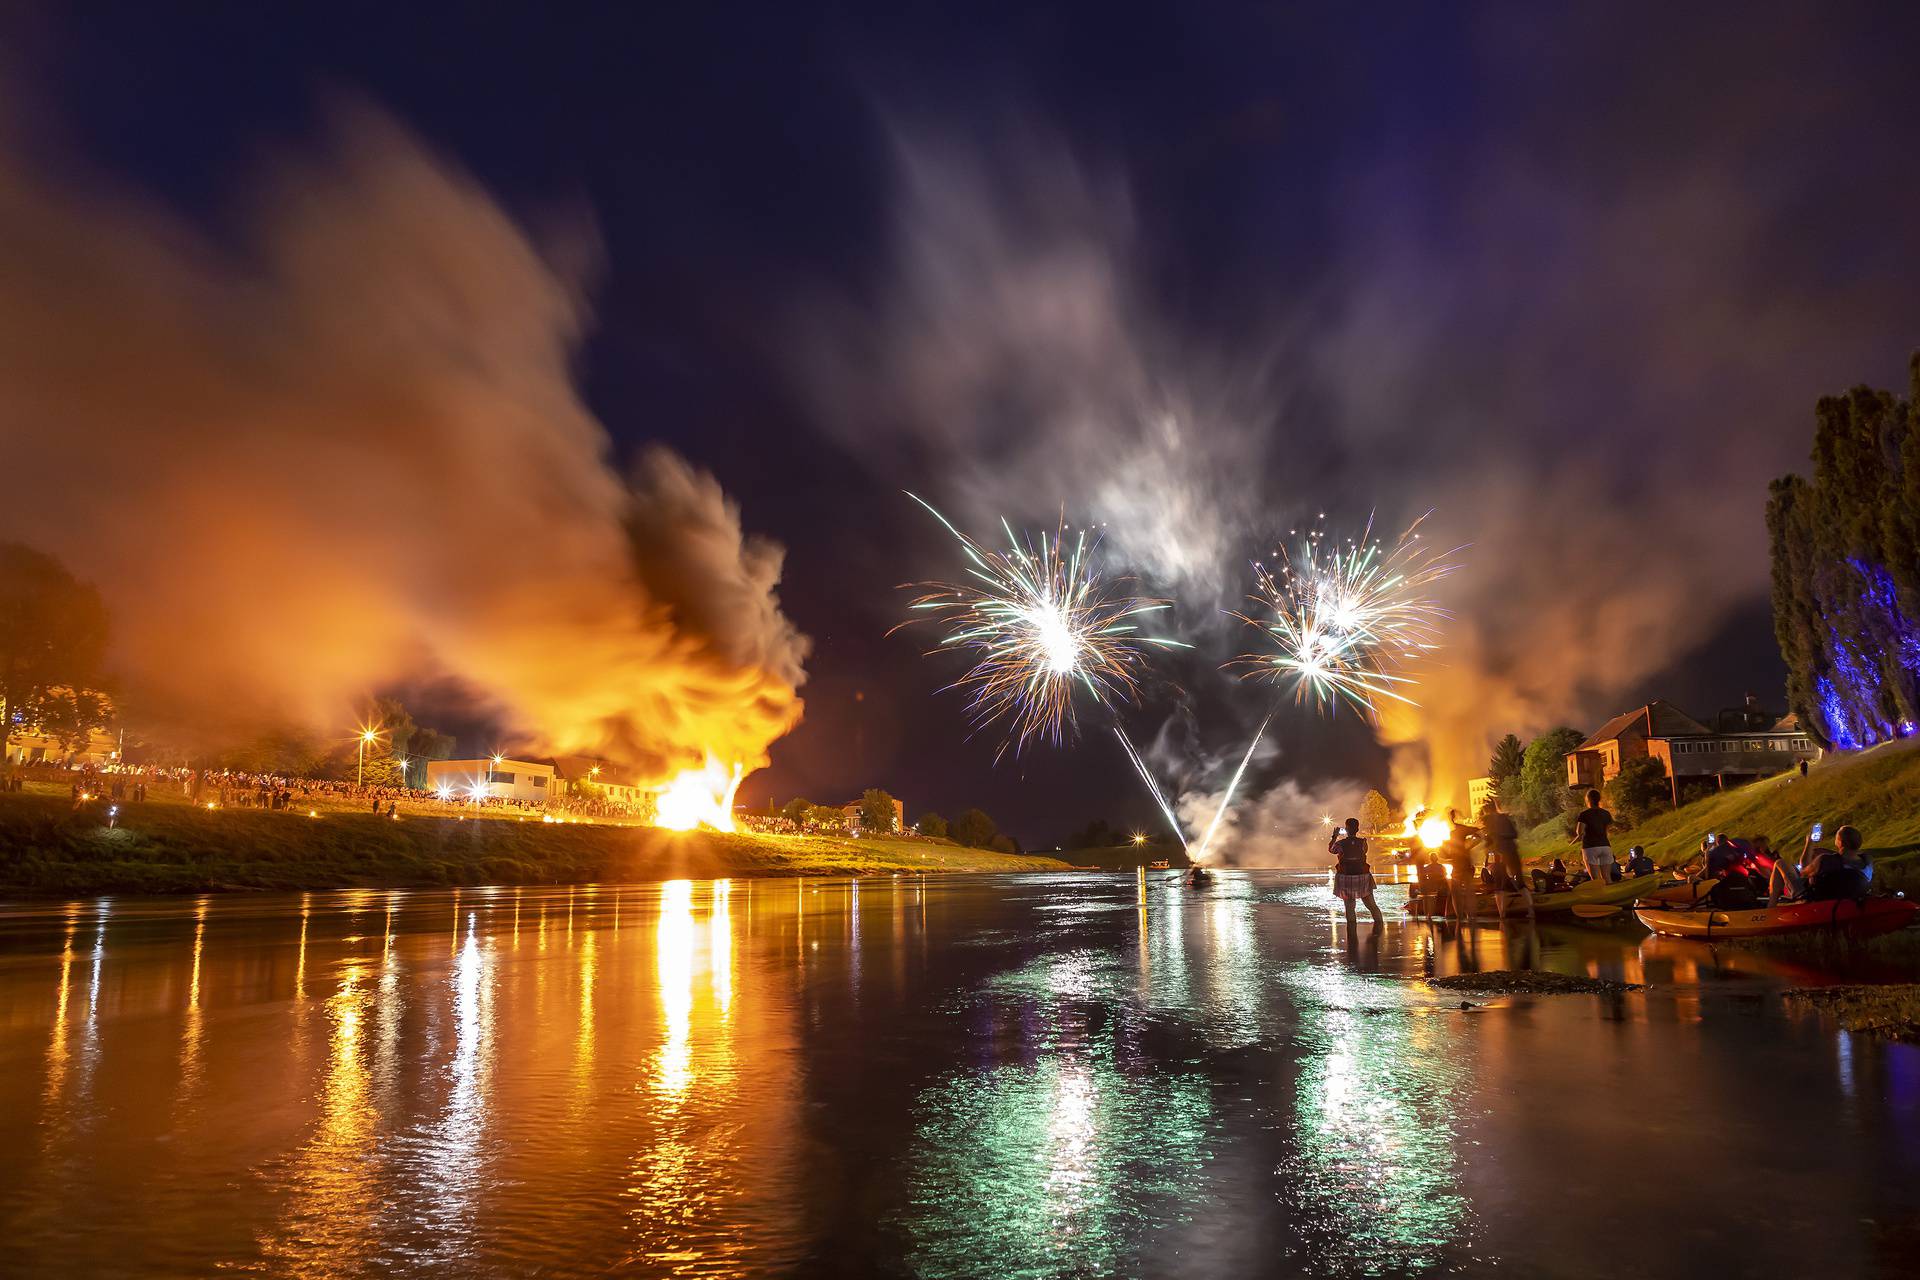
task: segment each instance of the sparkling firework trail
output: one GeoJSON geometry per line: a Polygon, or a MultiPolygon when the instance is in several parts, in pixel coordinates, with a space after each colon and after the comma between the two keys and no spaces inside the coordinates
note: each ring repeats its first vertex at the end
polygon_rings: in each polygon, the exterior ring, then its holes
{"type": "Polygon", "coordinates": [[[1002,520],[1009,547],[1003,552],[986,549],[957,528],[925,500],[908,493],[955,537],[969,561],[970,583],[925,583],[909,608],[934,615],[948,628],[939,645],[968,652],[975,662],[952,686],[968,690],[975,727],[1005,726],[1008,744],[1017,752],[1038,735],[1059,744],[1075,729],[1074,692],[1084,687],[1098,704],[1109,707],[1133,700],[1138,691],[1147,647],[1186,648],[1181,642],[1140,634],[1135,618],[1172,607],[1169,602],[1132,596],[1122,589],[1124,581],[1104,579],[1092,565],[1097,542],[1060,524],[1051,535],[1022,539],[1002,520]]]}
{"type": "Polygon", "coordinates": [[[1247,749],[1207,827],[1194,858],[1198,860],[1204,858],[1221,818],[1229,809],[1242,777],[1272,717],[1271,710],[1260,724],[1247,749]]]}
{"type": "Polygon", "coordinates": [[[1271,647],[1233,660],[1247,678],[1260,677],[1292,685],[1296,700],[1330,706],[1345,700],[1370,719],[1376,715],[1376,699],[1387,698],[1413,705],[1404,689],[1415,682],[1397,669],[1436,647],[1439,625],[1448,615],[1424,593],[1432,584],[1454,571],[1453,551],[1431,553],[1421,540],[1418,520],[1388,549],[1374,537],[1370,520],[1362,537],[1341,543],[1315,528],[1292,551],[1280,550],[1278,571],[1255,564],[1257,593],[1249,597],[1255,608],[1235,615],[1263,634],[1271,647]]]}
{"type": "Polygon", "coordinates": [[[1130,761],[1135,767],[1172,831],[1185,849],[1189,848],[1187,840],[1175,814],[1142,758],[1120,726],[1116,723],[1113,730],[1130,761]]]}

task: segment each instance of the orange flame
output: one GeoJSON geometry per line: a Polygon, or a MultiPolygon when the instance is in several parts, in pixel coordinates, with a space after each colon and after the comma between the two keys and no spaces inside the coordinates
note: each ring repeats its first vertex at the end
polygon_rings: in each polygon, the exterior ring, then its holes
{"type": "Polygon", "coordinates": [[[683,770],[657,791],[655,826],[675,830],[691,830],[703,826],[728,833],[735,830],[732,812],[734,797],[744,775],[742,764],[724,765],[709,751],[703,768],[683,770]]]}

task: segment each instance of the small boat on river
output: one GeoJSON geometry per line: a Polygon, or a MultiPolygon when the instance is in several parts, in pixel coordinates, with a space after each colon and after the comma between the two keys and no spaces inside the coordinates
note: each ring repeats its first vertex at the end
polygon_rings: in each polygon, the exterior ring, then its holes
{"type": "MultiPolygon", "coordinates": [[[[1653,874],[1607,882],[1587,881],[1568,890],[1532,894],[1535,916],[1573,915],[1577,907],[1620,907],[1640,899],[1663,899],[1675,895],[1680,904],[1694,901],[1694,886],[1653,874]]],[[[1477,914],[1495,918],[1495,896],[1482,891],[1476,895],[1477,914]]],[[[1526,903],[1518,893],[1508,893],[1506,905],[1508,918],[1526,915],[1526,903]]],[[[1441,919],[1442,913],[1416,910],[1416,900],[1410,897],[1406,910],[1413,919],[1441,919]]]]}
{"type": "Polygon", "coordinates": [[[1854,938],[1872,937],[1905,928],[1920,911],[1920,903],[1896,897],[1873,897],[1860,900],[1844,899],[1726,909],[1707,904],[1684,908],[1639,907],[1634,915],[1652,931],[1670,936],[1709,939],[1765,937],[1833,930],[1854,938]]]}

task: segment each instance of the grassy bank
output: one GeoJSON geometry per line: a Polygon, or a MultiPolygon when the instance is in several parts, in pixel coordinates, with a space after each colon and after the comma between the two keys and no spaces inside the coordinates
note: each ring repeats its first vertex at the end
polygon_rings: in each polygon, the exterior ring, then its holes
{"type": "MultiPolygon", "coordinates": [[[[1683,861],[1693,854],[1703,836],[1710,832],[1745,838],[1764,834],[1780,849],[1797,853],[1810,826],[1823,821],[1828,841],[1843,822],[1857,826],[1876,861],[1876,883],[1912,893],[1920,889],[1920,775],[1920,740],[1907,740],[1856,753],[1833,756],[1814,767],[1804,780],[1791,773],[1715,794],[1651,818],[1629,832],[1614,836],[1615,848],[1641,843],[1661,866],[1683,861]]],[[[1537,858],[1576,853],[1562,818],[1527,831],[1522,843],[1523,854],[1537,858]]]]}
{"type": "Polygon", "coordinates": [[[290,812],[238,809],[211,811],[158,801],[122,807],[117,827],[108,828],[103,808],[74,813],[65,797],[30,794],[0,795],[0,895],[29,896],[344,888],[635,881],[732,876],[823,875],[1059,870],[1066,864],[1050,858],[1001,854],[937,842],[663,831],[649,827],[542,823],[505,818],[402,815],[397,821],[356,811],[290,812]]]}

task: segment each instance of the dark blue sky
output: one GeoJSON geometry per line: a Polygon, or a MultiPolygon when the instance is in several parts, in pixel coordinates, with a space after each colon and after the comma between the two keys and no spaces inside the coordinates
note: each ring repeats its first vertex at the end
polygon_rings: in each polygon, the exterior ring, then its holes
{"type": "MultiPolygon", "coordinates": [[[[957,454],[903,383],[892,328],[927,311],[897,279],[914,232],[900,170],[942,146],[969,156],[1016,241],[1027,196],[1046,244],[1076,234],[1034,164],[1085,164],[1080,193],[1119,192],[1125,232],[1087,231],[1121,278],[1157,383],[1203,384],[1214,367],[1249,402],[1263,510],[1243,555],[1327,497],[1401,517],[1544,494],[1560,552],[1529,559],[1514,548],[1545,516],[1458,522],[1478,583],[1458,605],[1484,634],[1512,641],[1531,615],[1512,598],[1572,600],[1540,644],[1563,647],[1581,627],[1581,593],[1660,578],[1633,624],[1608,631],[1636,660],[1576,656],[1559,695],[1532,683],[1518,718],[1579,721],[1660,694],[1701,715],[1753,688],[1777,703],[1780,679],[1764,602],[1764,480],[1804,459],[1815,397],[1854,382],[1896,383],[1916,322],[1913,6],[1594,6],[1570,17],[1513,6],[611,5],[96,5],[12,19],[17,132],[46,151],[71,150],[217,226],[260,155],[311,138],[336,94],[363,95],[462,164],[534,233],[592,218],[603,256],[580,374],[586,397],[623,451],[662,439],[718,475],[754,529],[788,546],[783,606],[813,641],[806,720],[747,791],[835,799],[875,783],[905,796],[912,811],[980,803],[1029,843],[1049,842],[1095,815],[1144,824],[1148,810],[1104,739],[995,766],[917,641],[884,633],[901,611],[895,584],[948,571],[947,548],[898,491],[909,484],[972,518],[984,468],[1034,469],[1012,443],[957,454]],[[875,358],[876,401],[843,415],[845,369],[825,393],[794,352],[838,336],[875,358]],[[1559,506],[1597,506],[1563,527],[1559,506]]],[[[1293,749],[1272,770],[1385,779],[1385,759],[1358,724],[1284,719],[1293,749]]],[[[1181,673],[1199,754],[1230,750],[1250,714],[1204,663],[1181,673]]],[[[1182,700],[1169,694],[1140,713],[1148,734],[1182,700]]],[[[1049,517],[1021,480],[1011,515],[1049,517]]],[[[932,322],[905,349],[944,340],[932,322]]],[[[1511,663],[1477,645],[1486,672],[1511,663]]]]}

